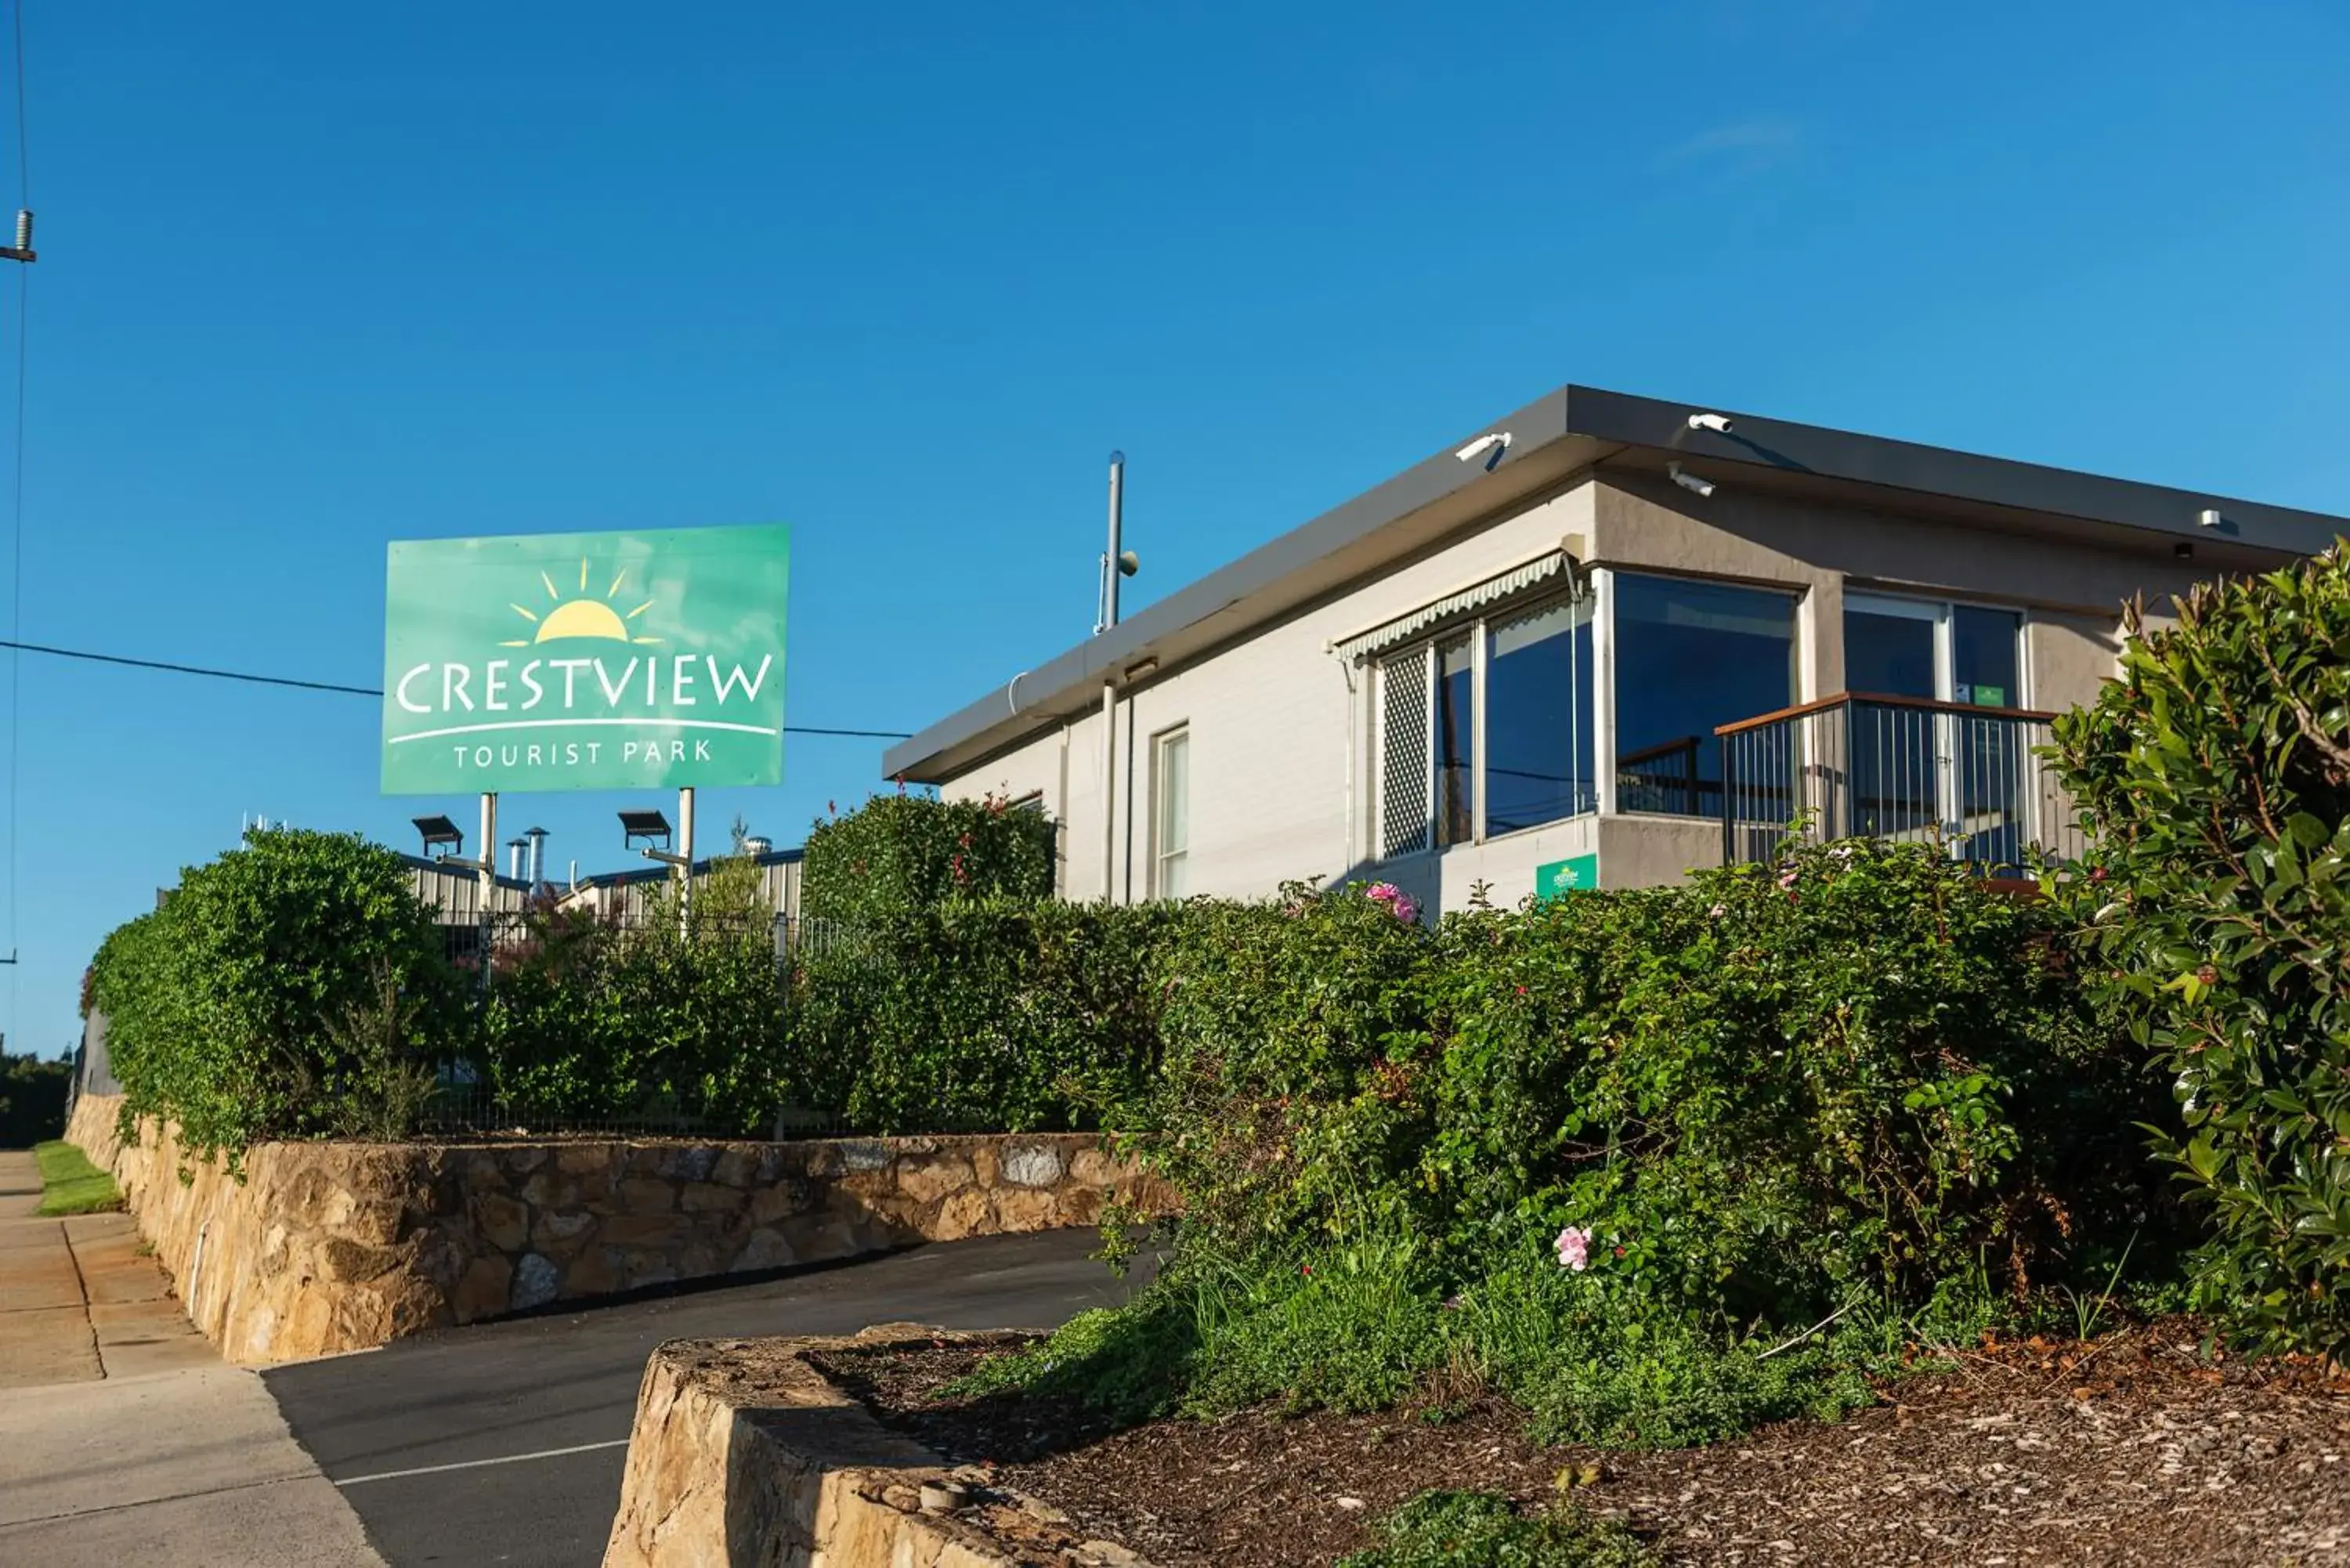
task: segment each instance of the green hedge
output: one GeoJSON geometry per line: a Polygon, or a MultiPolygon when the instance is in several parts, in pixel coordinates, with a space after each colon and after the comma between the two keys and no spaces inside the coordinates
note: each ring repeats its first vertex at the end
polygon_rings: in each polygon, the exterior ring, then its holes
{"type": "Polygon", "coordinates": [[[1032,1130],[1089,1127],[1107,1103],[1131,1099],[1155,1065],[1157,1044],[1148,978],[1151,952],[1177,913],[1170,907],[1110,908],[994,898],[879,913],[812,946],[794,976],[790,1075],[796,1101],[879,1133],[951,1129],[1032,1130]]]}
{"type": "Polygon", "coordinates": [[[2132,1124],[2150,1107],[2143,1079],[2052,957],[2053,912],[1987,888],[1962,867],[1921,847],[1856,842],[1791,850],[1782,864],[1701,873],[1679,888],[1583,895],[1517,910],[1475,909],[1429,931],[1358,890],[1201,909],[1175,928],[1159,966],[1165,1065],[1118,1119],[1186,1197],[1189,1232],[1231,1256],[1359,1227],[1366,1213],[1402,1211],[1437,1253],[1437,1272],[1465,1281],[1547,1248],[1568,1227],[1586,1234],[1586,1267],[1649,1301],[1724,1320],[1792,1321],[1865,1293],[1922,1301],[1944,1278],[1988,1264],[2020,1288],[2114,1255],[2156,1205],[2132,1124]]]}
{"type": "Polygon", "coordinates": [[[2262,578],[2228,580],[2199,590],[2180,606],[2177,625],[2134,637],[2118,680],[2092,709],[2060,719],[2055,730],[2064,783],[2079,800],[2098,847],[2085,875],[2050,884],[2077,919],[2084,971],[2101,1001],[2117,1011],[2171,1086],[2176,1104],[2156,1118],[2158,1147],[2188,1192],[2204,1206],[2214,1233],[2193,1261],[2199,1303],[2254,1325],[2265,1345],[2342,1355],[2350,1343],[2350,545],[2262,578]]]}
{"type": "Polygon", "coordinates": [[[1014,807],[997,797],[955,803],[900,794],[879,795],[847,815],[818,820],[811,829],[804,851],[800,914],[813,922],[859,924],[952,901],[983,898],[1048,899],[1054,892],[1055,827],[1041,811],[1014,807]]]}
{"type": "Polygon", "coordinates": [[[588,1122],[684,1111],[721,1132],[766,1137],[783,1097],[788,1057],[786,979],[777,964],[773,915],[756,898],[756,866],[739,858],[722,862],[696,886],[690,914],[681,915],[672,892],[663,888],[638,921],[624,929],[588,911],[544,910],[526,915],[519,940],[502,946],[493,977],[491,1002],[470,1057],[496,1094],[542,1118],[588,1122]]]}
{"type": "Polygon", "coordinates": [[[253,829],[236,849],[182,873],[180,885],[157,909],[115,930],[94,962],[92,1003],[108,1016],[111,1068],[125,1090],[124,1117],[153,1113],[177,1120],[190,1148],[206,1155],[267,1138],[360,1129],[380,1123],[384,1099],[412,1096],[421,1066],[447,1051],[463,1014],[436,925],[416,897],[401,857],[356,836],[291,829],[253,829]]]}

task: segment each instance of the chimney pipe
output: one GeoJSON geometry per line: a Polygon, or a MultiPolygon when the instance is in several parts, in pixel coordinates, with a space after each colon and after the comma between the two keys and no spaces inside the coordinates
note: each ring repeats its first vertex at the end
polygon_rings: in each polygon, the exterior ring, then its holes
{"type": "Polygon", "coordinates": [[[508,843],[509,857],[509,878],[517,880],[521,878],[523,867],[523,857],[528,846],[525,840],[519,837],[508,843]]]}
{"type": "Polygon", "coordinates": [[[544,855],[544,845],[548,834],[543,827],[534,826],[526,830],[525,836],[529,845],[527,877],[530,887],[535,890],[543,882],[544,855]]]}

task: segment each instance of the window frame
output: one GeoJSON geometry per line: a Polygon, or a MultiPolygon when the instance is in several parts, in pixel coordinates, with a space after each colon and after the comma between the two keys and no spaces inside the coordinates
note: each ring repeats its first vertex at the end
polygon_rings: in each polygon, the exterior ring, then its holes
{"type": "MultiPolygon", "coordinates": [[[[1719,823],[1719,815],[1624,810],[1620,803],[1618,647],[1619,579],[1627,577],[1721,587],[1774,596],[1787,600],[1791,606],[1789,651],[1790,706],[1799,703],[1807,686],[1804,607],[1811,596],[1810,584],[1720,576],[1643,566],[1614,568],[1594,575],[1604,578],[1600,602],[1606,617],[1598,661],[1603,667],[1606,763],[1598,764],[1602,815],[1646,821],[1719,823]]],[[[1841,648],[1841,622],[1837,632],[1841,648]]]]}
{"type": "Polygon", "coordinates": [[[1605,811],[1605,772],[1596,760],[1607,726],[1607,699],[1597,685],[1604,664],[1603,602],[1598,592],[1602,573],[1579,574],[1565,587],[1554,583],[1481,605],[1473,612],[1436,624],[1367,658],[1372,674],[1362,685],[1368,711],[1367,860],[1376,865],[1492,841],[1487,818],[1488,701],[1492,628],[1563,606],[1582,607],[1585,616],[1571,630],[1590,628],[1593,655],[1578,679],[1591,719],[1594,772],[1591,809],[1506,832],[1502,838],[1536,832],[1605,811]],[[1391,666],[1408,659],[1418,661],[1421,689],[1421,827],[1415,841],[1389,849],[1385,832],[1390,777],[1385,761],[1391,666]],[[1470,834],[1452,843],[1438,843],[1443,786],[1437,727],[1439,685],[1443,677],[1439,648],[1464,637],[1468,639],[1471,670],[1470,834]]]}
{"type": "Polygon", "coordinates": [[[1153,732],[1149,736],[1150,774],[1149,893],[1153,899],[1189,896],[1169,893],[1167,869],[1170,860],[1180,861],[1188,872],[1191,817],[1191,733],[1188,719],[1153,732]],[[1182,797],[1184,838],[1181,847],[1170,850],[1167,846],[1167,810],[1170,798],[1167,757],[1170,745],[1180,742],[1183,750],[1182,797]]]}
{"type": "MultiPolygon", "coordinates": [[[[1866,587],[1846,588],[1836,625],[1840,664],[1846,643],[1844,617],[1850,615],[1856,600],[1862,612],[1930,621],[1934,628],[1935,701],[1956,701],[1956,612],[1962,608],[1980,609],[2014,617],[2017,690],[2000,708],[2028,711],[2034,708],[2034,680],[2030,651],[2031,614],[2025,607],[1960,597],[1887,591],[1866,587]]],[[[1843,688],[1851,691],[1848,673],[1843,688]]]]}

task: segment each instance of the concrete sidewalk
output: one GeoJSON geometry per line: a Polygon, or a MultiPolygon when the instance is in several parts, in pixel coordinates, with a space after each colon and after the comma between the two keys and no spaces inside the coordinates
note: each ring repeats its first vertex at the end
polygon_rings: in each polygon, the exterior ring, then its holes
{"type": "Polygon", "coordinates": [[[257,1374],[224,1366],[186,1319],[127,1214],[36,1219],[41,1183],[30,1153],[0,1150],[0,1563],[111,1568],[130,1559],[162,1568],[294,1564],[380,1568],[354,1513],[295,1440],[257,1374]]]}

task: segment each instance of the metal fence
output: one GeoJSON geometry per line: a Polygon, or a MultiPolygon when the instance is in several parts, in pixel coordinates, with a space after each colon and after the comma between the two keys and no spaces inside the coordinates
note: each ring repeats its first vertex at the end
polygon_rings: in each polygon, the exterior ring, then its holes
{"type": "Polygon", "coordinates": [[[1813,840],[1864,836],[1942,845],[1950,856],[1996,875],[2020,875],[2038,856],[2060,861],[2077,858],[2085,845],[2074,807],[2037,751],[2049,743],[2052,714],[1887,696],[1846,694],[1720,729],[1724,776],[1721,811],[1726,864],[1768,860],[1792,829],[1813,840]]]}

